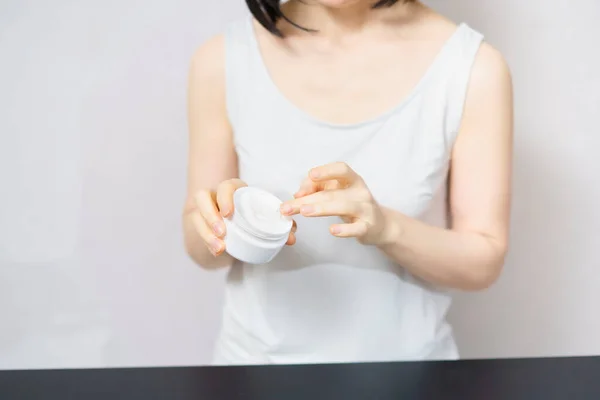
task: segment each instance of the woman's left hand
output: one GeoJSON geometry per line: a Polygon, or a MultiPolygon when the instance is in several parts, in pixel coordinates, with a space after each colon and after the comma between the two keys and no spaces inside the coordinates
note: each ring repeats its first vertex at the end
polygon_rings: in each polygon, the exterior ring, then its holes
{"type": "Polygon", "coordinates": [[[300,214],[306,217],[315,217],[336,216],[341,217],[345,223],[331,225],[330,230],[331,234],[338,237],[356,237],[362,244],[377,245],[387,244],[390,239],[389,229],[384,212],[374,199],[369,189],[361,177],[345,163],[338,162],[314,168],[309,173],[308,178],[304,180],[299,191],[294,195],[295,199],[283,203],[281,209],[282,214],[290,216],[300,214]]]}

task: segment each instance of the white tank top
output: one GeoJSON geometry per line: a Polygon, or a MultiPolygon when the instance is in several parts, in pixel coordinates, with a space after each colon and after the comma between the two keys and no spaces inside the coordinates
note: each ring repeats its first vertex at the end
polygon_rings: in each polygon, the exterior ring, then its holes
{"type": "MultiPolygon", "coordinates": [[[[284,249],[273,261],[265,265],[234,264],[228,273],[222,327],[218,338],[214,360],[216,364],[320,363],[438,359],[454,359],[459,356],[446,316],[451,301],[449,293],[414,277],[374,247],[365,246],[352,239],[334,238],[327,230],[336,218],[298,218],[297,244],[284,249]]],[[[459,26],[411,94],[398,105],[376,118],[356,124],[332,124],[315,119],[294,106],[278,89],[270,77],[261,57],[251,18],[230,24],[226,34],[226,87],[227,109],[233,129],[241,179],[249,185],[269,190],[283,199],[291,199],[311,167],[344,160],[361,175],[380,204],[439,227],[447,226],[447,178],[451,151],[461,121],[470,73],[482,36],[464,24],[459,26]]]]}

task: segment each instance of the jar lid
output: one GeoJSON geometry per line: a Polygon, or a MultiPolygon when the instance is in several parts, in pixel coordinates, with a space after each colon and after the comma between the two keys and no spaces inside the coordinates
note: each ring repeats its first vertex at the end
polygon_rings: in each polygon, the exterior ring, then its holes
{"type": "Polygon", "coordinates": [[[282,201],[272,194],[264,190],[252,187],[244,187],[237,190],[234,194],[234,212],[233,221],[246,231],[252,235],[266,239],[276,240],[288,235],[292,227],[293,222],[291,218],[282,215],[280,211],[282,201]]]}

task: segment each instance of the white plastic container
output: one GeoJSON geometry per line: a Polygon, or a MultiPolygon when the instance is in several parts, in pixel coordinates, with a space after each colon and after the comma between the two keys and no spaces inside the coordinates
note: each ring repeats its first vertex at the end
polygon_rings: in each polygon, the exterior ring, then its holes
{"type": "Polygon", "coordinates": [[[251,264],[263,264],[272,260],[285,245],[289,236],[293,223],[292,219],[281,214],[280,209],[282,201],[271,193],[257,188],[249,187],[244,187],[237,190],[234,194],[234,212],[232,217],[224,220],[226,227],[225,245],[227,253],[236,259],[251,264]]]}

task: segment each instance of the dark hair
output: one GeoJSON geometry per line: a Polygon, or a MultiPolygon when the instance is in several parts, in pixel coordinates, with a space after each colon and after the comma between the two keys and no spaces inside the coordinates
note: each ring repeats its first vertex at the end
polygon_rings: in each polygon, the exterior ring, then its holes
{"type": "MultiPolygon", "coordinates": [[[[299,29],[311,32],[315,32],[315,30],[302,27],[298,25],[286,17],[281,10],[280,6],[281,0],[246,0],[247,5],[254,18],[266,29],[270,32],[278,36],[282,37],[283,35],[277,27],[277,22],[282,19],[299,29]]],[[[398,0],[379,0],[373,5],[373,9],[392,6],[400,0],[398,0]]],[[[414,0],[401,0],[405,2],[410,2],[414,0]]]]}

